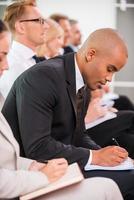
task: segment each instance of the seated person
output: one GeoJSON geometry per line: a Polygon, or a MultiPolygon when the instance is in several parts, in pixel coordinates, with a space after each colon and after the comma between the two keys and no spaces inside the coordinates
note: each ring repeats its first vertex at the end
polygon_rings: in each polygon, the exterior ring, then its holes
{"type": "Polygon", "coordinates": [[[111,112],[115,112],[119,111],[117,109],[113,107],[114,103],[113,101],[109,100],[110,101],[105,101],[103,98],[104,92],[103,88],[99,88],[101,89],[98,89],[91,91],[91,100],[88,106],[87,112],[85,118],[85,122],[86,124],[92,122],[93,122],[98,119],[102,117],[105,117],[106,115],[109,111],[111,112]]]}
{"type": "Polygon", "coordinates": [[[80,29],[79,22],[77,20],[71,19],[69,20],[71,28],[70,40],[68,45],[64,47],[64,54],[72,52],[77,52],[79,48],[80,43],[81,45],[82,38],[82,34],[80,29]]]}
{"type": "Polygon", "coordinates": [[[119,110],[134,110],[134,105],[133,103],[127,96],[123,95],[119,95],[110,91],[110,87],[107,83],[107,85],[103,86],[103,89],[105,93],[104,92],[103,99],[109,101],[113,101],[114,103],[114,107],[119,110]]]}
{"type": "Polygon", "coordinates": [[[63,45],[64,36],[64,32],[62,28],[58,23],[51,19],[46,20],[48,21],[50,27],[49,28],[45,35],[45,39],[43,40],[45,40],[44,44],[40,45],[37,49],[37,56],[40,57],[45,57],[47,59],[53,57],[54,57],[60,54],[60,51],[63,45]]]}
{"type": "Polygon", "coordinates": [[[115,144],[113,139],[114,137],[118,141],[119,145],[127,149],[128,152],[130,157],[134,158],[134,151],[133,144],[134,138],[133,123],[134,113],[131,111],[118,111],[115,107],[115,105],[113,99],[109,99],[109,95],[105,97],[105,92],[108,87],[105,85],[100,88],[95,90],[91,92],[91,100],[88,106],[88,107],[85,118],[85,122],[88,135],[96,142],[103,147],[107,146],[108,145],[115,144]],[[127,127],[124,129],[125,125],[127,127]]]}

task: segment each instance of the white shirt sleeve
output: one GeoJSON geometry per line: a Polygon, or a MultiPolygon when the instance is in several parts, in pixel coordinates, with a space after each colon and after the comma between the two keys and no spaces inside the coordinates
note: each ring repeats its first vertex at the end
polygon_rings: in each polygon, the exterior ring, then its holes
{"type": "Polygon", "coordinates": [[[89,158],[87,163],[84,168],[85,169],[91,164],[92,160],[92,150],[89,150],[90,152],[89,158]]]}

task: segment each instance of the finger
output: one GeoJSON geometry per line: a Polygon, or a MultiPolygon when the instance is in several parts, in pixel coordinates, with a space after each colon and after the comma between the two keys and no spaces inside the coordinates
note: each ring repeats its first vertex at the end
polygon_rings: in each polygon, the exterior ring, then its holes
{"type": "Polygon", "coordinates": [[[58,164],[57,167],[57,169],[62,170],[67,170],[68,166],[69,165],[63,164],[58,164]]]}
{"type": "Polygon", "coordinates": [[[117,147],[118,151],[126,153],[128,153],[127,150],[121,147],[117,146],[116,149],[117,147]]]}
{"type": "Polygon", "coordinates": [[[114,155],[116,157],[122,159],[126,159],[128,157],[128,153],[119,152],[115,152],[114,155]]]}
{"type": "Polygon", "coordinates": [[[55,159],[51,160],[58,164],[68,164],[66,159],[62,158],[57,158],[59,159],[55,159]]]}
{"type": "Polygon", "coordinates": [[[117,146],[113,146],[113,153],[117,153],[115,152],[119,153],[123,153],[127,155],[128,154],[127,150],[121,147],[117,146]]]}
{"type": "Polygon", "coordinates": [[[51,162],[50,165],[53,169],[53,171],[56,170],[54,171],[67,170],[68,166],[67,163],[59,163],[51,162]]]}

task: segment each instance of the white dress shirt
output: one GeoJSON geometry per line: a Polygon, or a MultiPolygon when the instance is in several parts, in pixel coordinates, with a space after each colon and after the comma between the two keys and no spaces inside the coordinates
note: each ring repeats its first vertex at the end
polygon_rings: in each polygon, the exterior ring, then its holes
{"type": "Polygon", "coordinates": [[[5,99],[4,98],[2,94],[1,93],[0,91],[0,112],[4,104],[5,99]]]}
{"type": "MultiPolygon", "coordinates": [[[[75,69],[76,83],[76,94],[80,88],[84,86],[84,82],[80,71],[76,60],[76,55],[75,58],[75,69]]],[[[90,154],[89,159],[85,167],[86,168],[90,163],[91,165],[92,159],[92,150],[90,150],[90,154]]]]}
{"type": "Polygon", "coordinates": [[[11,48],[7,57],[8,60],[9,70],[5,71],[3,75],[0,79],[0,90],[3,96],[6,97],[8,93],[11,88],[12,85],[18,76],[26,70],[35,64],[35,60],[32,58],[35,54],[35,52],[33,52],[33,50],[26,46],[16,41],[13,41],[11,48]]]}
{"type": "Polygon", "coordinates": [[[77,48],[79,47],[71,44],[67,45],[71,48],[73,48],[71,49],[75,52],[77,52],[79,48],[77,48]]]}

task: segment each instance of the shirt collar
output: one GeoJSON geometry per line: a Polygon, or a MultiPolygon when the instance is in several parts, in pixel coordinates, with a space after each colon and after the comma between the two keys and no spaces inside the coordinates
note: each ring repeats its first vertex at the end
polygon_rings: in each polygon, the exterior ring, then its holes
{"type": "Polygon", "coordinates": [[[77,52],[78,51],[78,47],[71,44],[67,46],[71,47],[74,52],[77,52]]]}
{"type": "Polygon", "coordinates": [[[11,47],[14,52],[15,49],[15,53],[17,48],[17,54],[20,55],[20,56],[26,58],[24,59],[29,59],[33,57],[35,54],[35,52],[33,50],[26,46],[21,43],[17,42],[18,41],[13,41],[12,46],[13,47],[11,47]]]}
{"type": "Polygon", "coordinates": [[[84,81],[78,66],[76,59],[76,55],[74,56],[75,64],[75,69],[76,83],[76,94],[80,88],[84,86],[84,81]]]}

